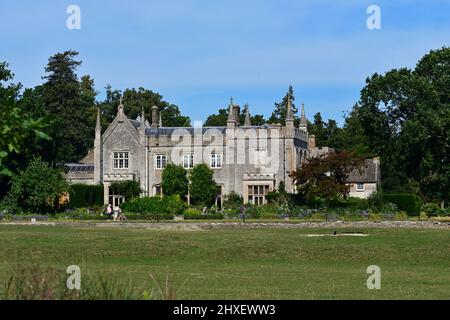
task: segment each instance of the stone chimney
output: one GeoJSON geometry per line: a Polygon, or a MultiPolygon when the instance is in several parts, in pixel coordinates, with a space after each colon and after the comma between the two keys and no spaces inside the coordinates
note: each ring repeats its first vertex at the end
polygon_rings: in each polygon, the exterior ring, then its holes
{"type": "Polygon", "coordinates": [[[152,112],[151,127],[153,128],[157,128],[158,126],[159,116],[158,118],[159,109],[155,104],[152,108],[152,112]]]}
{"type": "Polygon", "coordinates": [[[233,115],[234,121],[235,121],[237,126],[239,126],[240,122],[240,106],[238,105],[233,105],[233,115]]]}
{"type": "Polygon", "coordinates": [[[247,104],[245,107],[245,117],[244,126],[249,126],[253,125],[251,123],[251,119],[249,111],[249,108],[247,104]]]}

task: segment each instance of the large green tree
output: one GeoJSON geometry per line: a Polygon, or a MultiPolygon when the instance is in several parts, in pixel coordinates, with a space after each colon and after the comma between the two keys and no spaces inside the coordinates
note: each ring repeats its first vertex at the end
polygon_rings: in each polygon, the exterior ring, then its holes
{"type": "MultiPolygon", "coordinates": [[[[205,122],[205,126],[226,126],[227,124],[229,110],[226,108],[220,108],[217,114],[212,114],[208,116],[205,122]]],[[[251,123],[256,126],[263,125],[266,121],[263,115],[259,114],[254,115],[250,114],[251,123]]],[[[240,124],[243,125],[245,120],[245,108],[250,106],[246,105],[241,109],[239,117],[240,124]]]]}
{"type": "Polygon", "coordinates": [[[381,159],[384,188],[390,190],[404,188],[412,180],[418,183],[424,196],[430,200],[439,201],[443,204],[449,201],[450,195],[450,137],[450,48],[444,48],[431,51],[420,60],[414,70],[405,69],[394,69],[382,75],[376,74],[366,80],[366,85],[361,92],[361,97],[358,107],[358,113],[368,145],[375,153],[381,155],[381,159]],[[434,180],[437,184],[429,183],[434,180]]]}
{"type": "MultiPolygon", "coordinates": [[[[294,102],[295,98],[294,94],[293,87],[290,85],[287,92],[280,103],[275,102],[275,108],[271,116],[268,121],[270,123],[278,123],[285,124],[287,110],[288,100],[289,98],[291,101],[291,105],[294,115],[297,114],[298,110],[294,102]]],[[[295,123],[298,127],[299,121],[299,120],[296,116],[295,123]]]]}
{"type": "Polygon", "coordinates": [[[11,190],[8,195],[8,202],[16,209],[22,212],[33,212],[46,213],[55,211],[58,206],[58,198],[63,194],[69,190],[69,186],[61,170],[50,166],[38,158],[32,160],[26,169],[21,171],[13,177],[11,190]]]}
{"type": "Polygon", "coordinates": [[[152,114],[151,110],[154,105],[158,106],[161,113],[163,126],[170,127],[179,127],[190,126],[190,118],[181,114],[179,107],[164,100],[163,101],[163,96],[150,90],[141,87],[137,89],[126,89],[123,94],[123,102],[127,116],[133,119],[142,113],[142,109],[144,110],[147,119],[151,121],[152,114]]]}
{"type": "Polygon", "coordinates": [[[32,117],[30,113],[23,109],[19,102],[22,98],[20,94],[21,84],[15,84],[11,82],[13,79],[13,74],[8,68],[7,64],[4,62],[0,64],[0,199],[4,196],[9,189],[9,183],[12,176],[18,169],[23,168],[26,163],[30,158],[31,152],[38,143],[43,139],[47,140],[51,138],[45,132],[48,128],[49,123],[48,119],[40,117],[32,117]]]}
{"type": "Polygon", "coordinates": [[[213,205],[217,196],[218,192],[216,184],[213,178],[213,170],[209,168],[206,164],[196,164],[190,173],[190,179],[191,183],[190,188],[190,194],[193,204],[198,204],[206,206],[210,206],[213,205]]]}
{"type": "Polygon", "coordinates": [[[187,175],[187,171],[181,166],[176,165],[172,163],[168,163],[164,169],[162,173],[162,180],[161,185],[164,195],[178,195],[181,199],[185,199],[187,195],[189,183],[187,175]]]}
{"type": "Polygon", "coordinates": [[[48,151],[52,158],[57,163],[61,163],[73,161],[77,161],[84,156],[93,143],[93,131],[95,123],[92,109],[95,103],[95,92],[93,88],[93,80],[86,76],[79,81],[76,71],[82,62],[77,60],[78,52],[74,51],[64,51],[66,52],[56,54],[50,58],[48,64],[45,69],[46,75],[42,78],[46,81],[42,86],[42,99],[45,114],[53,117],[54,121],[51,129],[50,134],[53,139],[48,151]]]}

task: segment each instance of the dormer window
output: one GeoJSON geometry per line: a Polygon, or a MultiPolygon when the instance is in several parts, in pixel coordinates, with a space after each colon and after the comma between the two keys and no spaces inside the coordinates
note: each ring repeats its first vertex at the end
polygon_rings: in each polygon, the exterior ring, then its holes
{"type": "Polygon", "coordinates": [[[128,169],[129,167],[129,152],[114,152],[113,155],[113,165],[114,169],[128,169]]]}

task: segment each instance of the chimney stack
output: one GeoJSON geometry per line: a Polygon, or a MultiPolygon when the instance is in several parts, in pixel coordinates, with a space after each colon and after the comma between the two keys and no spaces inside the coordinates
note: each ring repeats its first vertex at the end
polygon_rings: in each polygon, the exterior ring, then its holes
{"type": "Polygon", "coordinates": [[[157,128],[158,126],[158,119],[159,121],[158,115],[159,109],[155,104],[152,108],[152,119],[151,127],[153,128],[157,128]]]}

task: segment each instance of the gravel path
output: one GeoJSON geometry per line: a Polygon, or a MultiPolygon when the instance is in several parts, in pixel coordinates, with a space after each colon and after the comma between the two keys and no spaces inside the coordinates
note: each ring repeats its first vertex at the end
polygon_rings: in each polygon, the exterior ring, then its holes
{"type": "Polygon", "coordinates": [[[180,222],[173,222],[169,223],[165,222],[158,223],[138,222],[103,222],[101,223],[93,221],[73,222],[65,222],[61,221],[31,222],[0,222],[0,226],[59,226],[97,228],[139,228],[160,230],[187,231],[192,230],[232,228],[402,228],[425,229],[450,229],[450,222],[426,221],[382,221],[378,222],[372,221],[347,221],[325,222],[300,222],[296,223],[284,222],[275,222],[265,223],[253,222],[249,223],[235,222],[194,222],[190,223],[180,222]]]}

